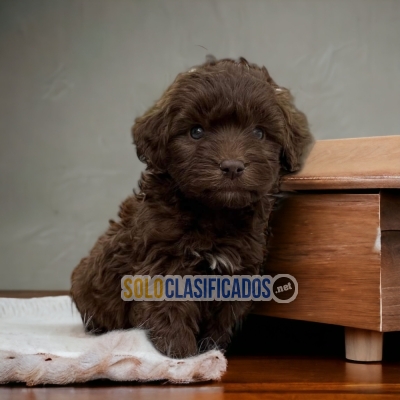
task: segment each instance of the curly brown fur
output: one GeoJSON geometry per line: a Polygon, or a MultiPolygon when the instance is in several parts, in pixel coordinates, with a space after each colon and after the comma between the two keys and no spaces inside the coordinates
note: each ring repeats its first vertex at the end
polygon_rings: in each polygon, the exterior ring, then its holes
{"type": "Polygon", "coordinates": [[[298,170],[312,140],[305,115],[295,108],[290,92],[273,81],[265,68],[250,64],[243,57],[237,61],[228,59],[217,61],[211,57],[206,63],[180,74],[153,107],[135,121],[132,131],[139,158],[148,165],[139,182],[140,192],[126,199],[120,207],[119,222],[111,221],[108,230],[98,240],[88,257],[84,258],[73,272],[71,294],[86,324],[87,329],[100,331],[138,327],[146,328],[154,344],[162,352],[173,357],[187,357],[211,347],[225,348],[229,342],[234,328],[250,310],[251,302],[123,302],[120,297],[121,279],[124,275],[143,275],[258,274],[266,254],[266,236],[268,220],[278,188],[280,176],[285,172],[298,170]],[[244,171],[232,175],[228,169],[221,170],[222,160],[236,160],[243,163],[244,171]],[[194,126],[202,126],[204,135],[198,140],[189,135],[194,126]]]}

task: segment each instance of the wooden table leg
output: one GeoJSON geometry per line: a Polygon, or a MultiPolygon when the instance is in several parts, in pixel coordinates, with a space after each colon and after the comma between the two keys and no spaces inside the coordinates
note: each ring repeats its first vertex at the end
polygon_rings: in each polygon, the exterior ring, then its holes
{"type": "Polygon", "coordinates": [[[346,357],[349,360],[364,362],[382,361],[383,336],[383,332],[345,327],[345,335],[346,357]]]}

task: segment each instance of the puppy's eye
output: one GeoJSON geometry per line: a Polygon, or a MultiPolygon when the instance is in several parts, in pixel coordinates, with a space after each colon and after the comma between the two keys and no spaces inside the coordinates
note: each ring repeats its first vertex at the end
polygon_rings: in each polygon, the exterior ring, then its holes
{"type": "Polygon", "coordinates": [[[204,129],[199,125],[195,125],[197,126],[192,127],[190,131],[190,135],[192,138],[197,140],[202,138],[204,135],[204,129]]]}
{"type": "Polygon", "coordinates": [[[254,136],[258,139],[262,139],[264,136],[264,132],[262,128],[255,128],[252,132],[254,136]]]}

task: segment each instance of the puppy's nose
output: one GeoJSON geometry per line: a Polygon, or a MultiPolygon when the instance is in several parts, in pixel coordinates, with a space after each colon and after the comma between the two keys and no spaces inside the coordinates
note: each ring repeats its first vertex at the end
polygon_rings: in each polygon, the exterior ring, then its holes
{"type": "Polygon", "coordinates": [[[225,175],[231,179],[234,179],[240,176],[243,172],[245,168],[244,164],[242,161],[236,160],[225,160],[221,162],[220,167],[224,174],[225,175]]]}

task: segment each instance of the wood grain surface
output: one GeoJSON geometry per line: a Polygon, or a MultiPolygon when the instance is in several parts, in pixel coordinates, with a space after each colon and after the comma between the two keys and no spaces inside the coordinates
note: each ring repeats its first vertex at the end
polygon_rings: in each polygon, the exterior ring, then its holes
{"type": "Polygon", "coordinates": [[[153,384],[121,383],[102,381],[64,387],[49,387],[27,388],[21,385],[8,385],[0,388],[0,399],[5,400],[28,400],[69,399],[82,400],[101,399],[137,400],[160,399],[167,400],[194,399],[242,399],[246,400],[255,399],[360,399],[366,396],[372,399],[395,399],[400,395],[400,364],[357,364],[335,359],[307,358],[252,357],[230,357],[228,363],[228,370],[221,382],[185,386],[153,384]]]}
{"type": "Polygon", "coordinates": [[[382,190],[380,193],[380,212],[381,246],[381,279],[382,313],[382,331],[386,332],[391,331],[400,331],[400,190],[382,190]]]}
{"type": "Polygon", "coordinates": [[[400,188],[400,135],[394,136],[366,137],[362,138],[327,140],[317,141],[310,153],[302,170],[295,174],[288,175],[282,179],[281,190],[319,190],[323,189],[400,188]]]}
{"type": "Polygon", "coordinates": [[[384,332],[391,331],[400,331],[400,230],[396,231],[383,231],[382,234],[382,296],[382,329],[384,332]]]}
{"type": "Polygon", "coordinates": [[[374,248],[378,233],[380,197],[379,193],[375,194],[319,193],[297,193],[284,200],[280,209],[273,214],[272,227],[273,236],[270,243],[270,252],[266,267],[266,273],[273,275],[280,273],[293,275],[298,282],[299,288],[298,296],[292,303],[284,304],[273,302],[262,302],[257,305],[256,312],[271,316],[319,322],[372,330],[381,330],[380,307],[380,276],[381,258],[380,251],[374,248]]]}
{"type": "Polygon", "coordinates": [[[380,193],[381,198],[380,213],[381,215],[380,220],[381,230],[384,231],[392,230],[396,231],[400,231],[400,190],[381,190],[380,193]]]}

